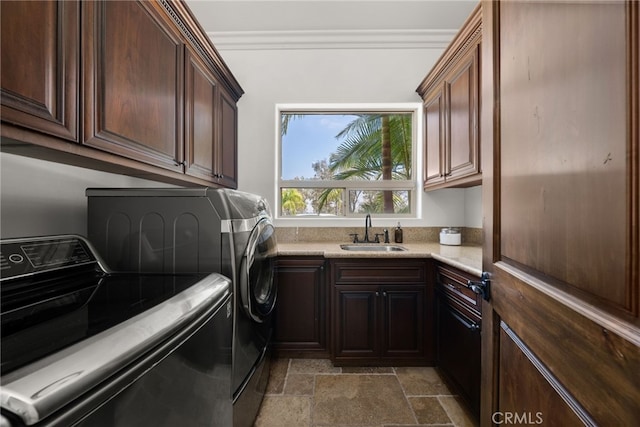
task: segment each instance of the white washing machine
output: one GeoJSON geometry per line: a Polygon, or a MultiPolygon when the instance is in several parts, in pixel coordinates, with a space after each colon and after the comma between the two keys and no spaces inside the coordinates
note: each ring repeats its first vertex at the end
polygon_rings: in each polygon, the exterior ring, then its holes
{"type": "Polygon", "coordinates": [[[269,344],[272,333],[272,312],[275,306],[277,293],[273,278],[276,249],[275,230],[267,202],[259,196],[234,190],[206,188],[145,189],[87,189],[88,203],[88,235],[111,269],[122,271],[175,273],[182,272],[218,272],[232,279],[234,291],[234,313],[232,359],[232,376],[230,397],[233,401],[233,427],[252,426],[260,406],[269,376],[269,344]]]}

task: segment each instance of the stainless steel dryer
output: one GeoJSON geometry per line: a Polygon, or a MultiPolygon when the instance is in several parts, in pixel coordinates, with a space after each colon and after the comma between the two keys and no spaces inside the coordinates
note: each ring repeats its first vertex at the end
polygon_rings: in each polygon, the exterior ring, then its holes
{"type": "Polygon", "coordinates": [[[232,385],[234,392],[234,427],[252,426],[262,400],[268,379],[269,364],[268,347],[272,333],[272,312],[275,306],[277,292],[273,279],[276,250],[275,228],[272,223],[269,208],[265,200],[258,196],[233,190],[219,190],[212,200],[223,221],[222,233],[229,236],[223,241],[233,241],[236,272],[235,276],[236,306],[234,336],[232,385]]]}
{"type": "Polygon", "coordinates": [[[233,425],[237,427],[249,426],[253,424],[265,391],[269,370],[268,348],[272,333],[272,313],[276,300],[276,290],[273,279],[276,245],[275,232],[268,203],[259,196],[234,190],[206,188],[141,189],[88,189],[88,236],[108,263],[118,270],[141,272],[218,272],[232,279],[234,290],[234,319],[231,398],[233,402],[233,425]]]}

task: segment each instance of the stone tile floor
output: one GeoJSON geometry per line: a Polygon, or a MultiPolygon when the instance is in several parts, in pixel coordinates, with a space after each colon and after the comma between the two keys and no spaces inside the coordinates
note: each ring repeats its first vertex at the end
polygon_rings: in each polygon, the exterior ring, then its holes
{"type": "Polygon", "coordinates": [[[446,386],[434,368],[426,367],[378,368],[364,367],[360,368],[334,367],[328,359],[274,359],[272,363],[267,391],[255,423],[255,427],[387,427],[414,426],[450,426],[463,427],[477,425],[446,386]]]}

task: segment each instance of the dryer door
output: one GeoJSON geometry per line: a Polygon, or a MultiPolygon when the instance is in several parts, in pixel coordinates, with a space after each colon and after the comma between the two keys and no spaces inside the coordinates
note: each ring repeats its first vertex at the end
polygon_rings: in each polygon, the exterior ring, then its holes
{"type": "Polygon", "coordinates": [[[275,229],[268,218],[264,218],[258,222],[250,235],[243,259],[239,277],[241,300],[244,311],[253,321],[261,323],[267,319],[273,310],[276,301],[277,291],[274,282],[274,269],[276,249],[275,229]]]}

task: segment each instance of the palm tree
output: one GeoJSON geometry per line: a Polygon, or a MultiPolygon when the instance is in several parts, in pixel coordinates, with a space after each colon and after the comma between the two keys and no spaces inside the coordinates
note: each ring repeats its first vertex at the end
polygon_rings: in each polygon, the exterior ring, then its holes
{"type": "Polygon", "coordinates": [[[282,212],[290,215],[294,215],[302,212],[306,206],[305,200],[303,196],[298,189],[287,189],[282,191],[282,212]]]}
{"type": "MultiPolygon", "coordinates": [[[[388,180],[396,179],[411,180],[411,119],[409,114],[359,114],[335,137],[345,139],[330,159],[329,170],[334,175],[334,179],[345,179],[388,180]]],[[[382,191],[381,204],[385,213],[394,213],[394,201],[393,190],[382,191]]]]}
{"type": "Polygon", "coordinates": [[[294,119],[305,117],[303,116],[305,115],[301,114],[282,113],[281,116],[281,135],[286,135],[288,128],[289,122],[294,119]]]}

